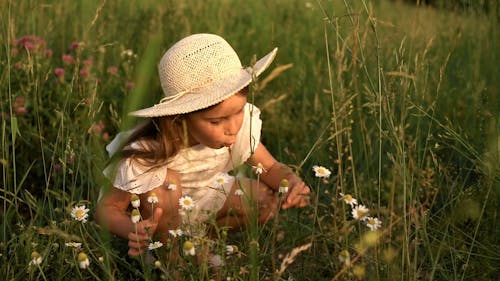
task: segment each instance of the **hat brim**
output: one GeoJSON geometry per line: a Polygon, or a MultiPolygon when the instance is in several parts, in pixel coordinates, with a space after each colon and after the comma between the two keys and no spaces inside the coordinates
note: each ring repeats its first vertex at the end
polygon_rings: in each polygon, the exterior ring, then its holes
{"type": "Polygon", "coordinates": [[[134,111],[128,114],[138,117],[156,117],[183,114],[203,109],[219,103],[240,91],[251,83],[253,78],[259,76],[263,71],[267,69],[276,56],[277,47],[269,53],[257,61],[253,67],[244,68],[239,71],[220,80],[211,82],[209,85],[187,92],[177,99],[162,103],[159,103],[147,108],[134,111]]]}

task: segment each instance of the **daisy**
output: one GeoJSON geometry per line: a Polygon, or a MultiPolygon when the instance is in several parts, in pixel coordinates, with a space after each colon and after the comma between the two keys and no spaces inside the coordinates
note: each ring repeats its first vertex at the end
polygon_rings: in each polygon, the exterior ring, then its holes
{"type": "Polygon", "coordinates": [[[158,203],[158,198],[154,192],[153,192],[148,196],[147,201],[152,204],[158,203]]]}
{"type": "Polygon", "coordinates": [[[352,195],[348,194],[346,194],[340,193],[341,198],[342,196],[341,200],[344,200],[345,203],[351,205],[349,206],[354,207],[356,204],[357,206],[357,199],[353,198],[352,195]]]}
{"type": "Polygon", "coordinates": [[[183,247],[184,253],[185,255],[189,255],[193,256],[197,253],[196,252],[194,245],[191,241],[188,240],[184,242],[183,247]]]}
{"type": "Polygon", "coordinates": [[[254,166],[253,167],[255,171],[255,174],[260,175],[264,172],[267,172],[263,165],[261,163],[257,163],[257,164],[258,165],[254,166]]]}
{"type": "Polygon", "coordinates": [[[243,196],[244,194],[243,190],[241,189],[236,189],[234,193],[236,196],[243,196]]]}
{"type": "Polygon", "coordinates": [[[167,189],[171,190],[175,190],[177,189],[177,185],[175,181],[173,182],[169,182],[169,185],[168,183],[167,189]]]}
{"type": "Polygon", "coordinates": [[[194,202],[192,198],[188,196],[184,196],[179,199],[179,203],[182,209],[185,210],[192,210],[190,209],[194,208],[194,202]]]}
{"type": "Polygon", "coordinates": [[[76,206],[72,209],[71,214],[71,215],[75,220],[80,221],[84,223],[87,221],[89,209],[86,208],[85,205],[79,205],[81,206],[76,206]]]}
{"type": "Polygon", "coordinates": [[[238,250],[237,246],[233,245],[226,245],[226,254],[229,255],[233,254],[237,252],[238,252],[238,250]]]}
{"type": "Polygon", "coordinates": [[[286,179],[282,179],[279,186],[279,190],[278,190],[280,194],[284,194],[288,192],[289,187],[288,184],[288,180],[286,179]]]}
{"type": "Polygon", "coordinates": [[[381,227],[382,221],[375,217],[367,217],[365,220],[366,226],[370,228],[371,231],[374,231],[381,227]]]}
{"type": "Polygon", "coordinates": [[[86,269],[90,264],[90,262],[87,256],[84,252],[80,252],[77,257],[79,267],[82,269],[86,269]]]}
{"type": "Polygon", "coordinates": [[[134,193],[131,197],[131,203],[134,208],[139,208],[140,206],[140,201],[139,197],[135,194],[134,193]]]}
{"type": "Polygon", "coordinates": [[[131,213],[131,219],[134,224],[140,221],[140,214],[138,210],[139,209],[133,209],[131,213]]]}
{"type": "Polygon", "coordinates": [[[331,171],[326,168],[322,166],[313,165],[313,171],[315,172],[315,176],[319,178],[328,178],[330,176],[331,172],[331,171]]]}
{"type": "Polygon", "coordinates": [[[228,183],[229,177],[230,176],[226,173],[219,173],[216,177],[214,181],[214,183],[215,187],[219,187],[220,188],[224,187],[224,185],[228,183]]]}
{"type": "Polygon", "coordinates": [[[175,230],[169,230],[169,232],[174,238],[177,237],[181,237],[183,235],[183,231],[181,229],[177,229],[175,230]]]}
{"type": "Polygon", "coordinates": [[[149,243],[148,248],[150,250],[158,249],[159,248],[163,246],[163,243],[159,241],[156,241],[152,243],[149,243]]]}
{"type": "Polygon", "coordinates": [[[80,248],[82,244],[83,243],[75,242],[67,242],[66,241],[65,246],[69,247],[80,248]]]}
{"type": "Polygon", "coordinates": [[[351,213],[354,219],[360,220],[364,220],[364,218],[367,213],[368,215],[369,209],[364,206],[364,205],[357,205],[357,206],[353,208],[351,213]]]}
{"type": "Polygon", "coordinates": [[[38,252],[34,251],[33,253],[32,251],[31,258],[32,258],[30,262],[29,263],[30,267],[32,265],[40,265],[42,262],[42,258],[40,254],[38,252]]]}

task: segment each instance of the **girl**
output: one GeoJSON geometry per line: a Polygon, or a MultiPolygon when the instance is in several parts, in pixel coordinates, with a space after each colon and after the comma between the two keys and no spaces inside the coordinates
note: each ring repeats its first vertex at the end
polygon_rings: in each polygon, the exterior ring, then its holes
{"type": "Polygon", "coordinates": [[[130,113],[135,116],[148,118],[146,122],[128,133],[120,133],[107,148],[111,155],[120,150],[121,157],[113,171],[108,167],[104,173],[113,180],[113,187],[104,194],[96,209],[96,221],[117,235],[129,241],[129,255],[140,255],[154,234],[165,244],[169,232],[185,225],[202,224],[211,221],[219,225],[234,228],[245,226],[253,206],[252,201],[257,206],[259,222],[264,222],[273,216],[278,207],[278,190],[282,179],[288,180],[288,190],[282,200],[281,208],[302,207],[308,205],[310,189],[290,168],[278,162],[259,141],[261,127],[260,112],[258,108],[247,102],[248,85],[269,66],[276,54],[276,48],[249,68],[244,68],[232,47],[220,36],[209,34],[195,34],[180,40],[165,53],[159,64],[159,75],[164,97],[154,106],[130,113]],[[244,178],[238,178],[226,174],[244,163],[251,165],[260,173],[258,181],[244,178]],[[128,211],[134,193],[142,202],[138,208],[143,219],[134,225],[128,211]],[[148,199],[155,198],[154,203],[147,203],[148,199]]]}

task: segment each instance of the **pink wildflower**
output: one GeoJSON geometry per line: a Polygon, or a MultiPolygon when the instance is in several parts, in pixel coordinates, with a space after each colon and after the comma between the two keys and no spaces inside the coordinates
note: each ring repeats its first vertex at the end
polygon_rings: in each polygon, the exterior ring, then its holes
{"type": "Polygon", "coordinates": [[[57,68],[54,70],[54,74],[58,77],[60,77],[64,76],[65,70],[62,68],[57,68]]]}
{"type": "Polygon", "coordinates": [[[36,47],[33,43],[28,41],[29,42],[25,42],[24,44],[24,48],[30,51],[34,50],[36,47]]]}
{"type": "Polygon", "coordinates": [[[107,72],[110,74],[115,75],[118,73],[118,68],[115,66],[111,66],[107,68],[107,72]]]}
{"type": "Polygon", "coordinates": [[[76,50],[80,45],[80,43],[76,41],[72,42],[70,46],[70,50],[76,50]]]}
{"type": "Polygon", "coordinates": [[[131,89],[135,87],[135,83],[131,82],[127,82],[126,84],[126,88],[130,90],[131,89]]]}
{"type": "Polygon", "coordinates": [[[64,54],[62,57],[62,59],[63,63],[68,64],[70,64],[74,62],[74,60],[73,56],[68,54],[64,54]]]}
{"type": "Polygon", "coordinates": [[[87,59],[82,62],[85,67],[88,68],[91,66],[92,66],[93,62],[94,61],[90,58],[88,59],[87,59]]]}
{"type": "Polygon", "coordinates": [[[89,75],[89,71],[86,69],[81,69],[80,71],[80,75],[83,77],[88,77],[89,75]]]}

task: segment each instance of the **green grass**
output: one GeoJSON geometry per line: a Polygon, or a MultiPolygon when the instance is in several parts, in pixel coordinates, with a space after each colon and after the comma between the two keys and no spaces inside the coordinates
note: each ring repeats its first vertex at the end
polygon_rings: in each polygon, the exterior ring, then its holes
{"type": "MultiPolygon", "coordinates": [[[[499,54],[498,5],[492,0],[488,15],[473,10],[449,11],[385,1],[203,1],[45,1],[8,1],[0,3],[0,35],[1,185],[0,271],[6,280],[154,279],[172,271],[163,265],[162,270],[125,256],[126,247],[91,221],[100,187],[109,184],[100,173],[107,159],[104,147],[117,132],[135,124],[125,113],[155,101],[161,95],[155,67],[162,53],[175,41],[193,32],[219,33],[231,43],[246,66],[276,46],[280,48],[273,67],[294,64],[256,94],[255,103],[263,110],[263,141],[279,160],[295,168],[314,191],[312,207],[281,212],[274,222],[233,235],[220,231],[215,252],[224,256],[225,244],[237,245],[241,253],[227,258],[220,275],[238,280],[416,280],[494,280],[500,272],[499,246],[500,152],[499,54]],[[383,222],[380,231],[373,232],[350,216],[350,207],[339,200],[339,192],[351,194],[383,222]],[[69,212],[78,203],[90,208],[89,222],[83,224],[72,219],[69,212]],[[29,51],[14,42],[27,34],[42,39],[29,51]],[[313,165],[323,165],[333,172],[327,182],[314,177],[313,165]],[[76,258],[80,251],[87,253],[91,263],[89,269],[79,269],[76,258]],[[44,258],[39,266],[28,265],[35,250],[44,258]],[[63,245],[71,240],[83,243],[79,251],[63,245]],[[64,64],[62,54],[71,54],[75,61],[64,64]],[[338,259],[348,251],[350,267],[338,259]],[[56,77],[55,68],[65,68],[64,77],[56,77]],[[72,41],[81,43],[71,51],[72,41]]],[[[181,272],[186,280],[208,280],[212,273],[205,262],[197,266],[188,258],[181,272]]]]}

